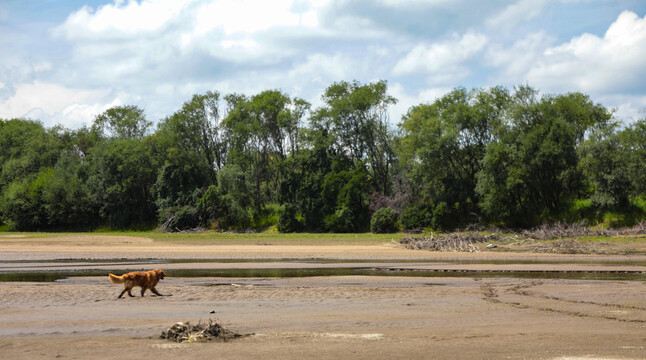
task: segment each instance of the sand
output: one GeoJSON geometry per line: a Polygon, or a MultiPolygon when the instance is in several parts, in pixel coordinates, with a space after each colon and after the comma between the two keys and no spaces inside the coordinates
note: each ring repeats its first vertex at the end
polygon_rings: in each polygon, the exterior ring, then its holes
{"type": "MultiPolygon", "coordinates": [[[[66,278],[52,283],[0,282],[0,352],[3,359],[111,359],[136,358],[175,359],[473,359],[646,359],[646,281],[556,280],[500,278],[491,279],[438,277],[428,278],[403,277],[345,276],[291,278],[191,278],[167,277],[157,287],[164,297],[151,296],[117,299],[122,286],[109,283],[107,276],[66,278]],[[179,320],[195,322],[211,318],[230,329],[250,336],[226,342],[179,344],[159,339],[160,332],[179,320]]],[[[0,237],[0,260],[108,259],[169,258],[293,259],[328,258],[392,260],[392,266],[427,267],[431,265],[400,263],[395,260],[464,259],[574,259],[570,256],[503,253],[449,254],[407,250],[395,244],[343,246],[235,245],[183,245],[155,242],[150,239],[100,236],[80,236],[36,240],[26,244],[19,238],[0,237]]],[[[521,270],[530,267],[561,269],[644,269],[639,265],[602,265],[609,257],[576,256],[584,264],[439,264],[434,266],[521,270]]],[[[168,264],[172,267],[217,267],[222,263],[168,264]]],[[[259,262],[245,263],[245,267],[278,266],[259,262]]],[[[644,261],[640,256],[609,258],[644,261]]],[[[3,263],[4,271],[21,263],[3,263]]],[[[38,266],[53,269],[53,263],[38,266]]]]}

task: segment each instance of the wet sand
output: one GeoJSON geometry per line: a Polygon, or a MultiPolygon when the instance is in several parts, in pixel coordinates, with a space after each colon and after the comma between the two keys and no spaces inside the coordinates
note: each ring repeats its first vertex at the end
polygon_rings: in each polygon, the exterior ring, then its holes
{"type": "MultiPolygon", "coordinates": [[[[115,299],[123,287],[109,283],[107,276],[66,278],[52,283],[0,282],[0,351],[5,359],[105,359],[149,357],[159,359],[341,359],[347,358],[360,359],[646,359],[646,281],[551,280],[500,278],[494,279],[343,276],[292,278],[190,278],[168,277],[156,287],[165,297],[151,296],[115,299]],[[226,327],[250,336],[222,343],[176,344],[158,338],[161,332],[177,321],[194,321],[214,319],[226,327]]],[[[607,261],[608,257],[492,253],[458,254],[407,250],[394,244],[345,246],[183,245],[160,243],[140,238],[89,237],[42,239],[38,243],[20,244],[17,238],[0,238],[0,260],[184,258],[291,259],[329,258],[378,260],[480,259],[566,259],[585,260],[586,264],[443,264],[447,267],[475,267],[521,269],[529,266],[565,270],[579,268],[644,269],[637,265],[594,265],[595,259],[607,261]]],[[[232,264],[216,263],[169,264],[168,267],[253,266],[275,266],[270,263],[232,264]]],[[[609,259],[643,261],[641,257],[621,257],[609,259]]],[[[421,267],[429,265],[404,263],[397,266],[421,267]]],[[[155,268],[160,265],[150,264],[143,267],[155,268]]]]}

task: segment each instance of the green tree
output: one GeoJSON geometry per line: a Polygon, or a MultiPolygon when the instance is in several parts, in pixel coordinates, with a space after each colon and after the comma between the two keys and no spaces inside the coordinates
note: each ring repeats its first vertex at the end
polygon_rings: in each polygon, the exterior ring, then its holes
{"type": "Polygon", "coordinates": [[[145,139],[138,139],[115,139],[96,145],[88,156],[88,175],[87,185],[92,204],[97,208],[100,216],[107,225],[117,228],[125,228],[150,225],[156,220],[156,210],[153,188],[156,178],[156,165],[150,151],[149,145],[145,139]]]}
{"type": "Polygon", "coordinates": [[[65,150],[61,155],[46,182],[42,187],[42,194],[41,199],[43,208],[46,214],[47,224],[50,228],[67,229],[73,228],[78,229],[88,228],[97,225],[96,219],[98,214],[96,208],[92,206],[85,182],[87,176],[84,172],[82,157],[78,153],[71,150],[65,150]]]}
{"type": "Polygon", "coordinates": [[[186,154],[186,158],[193,162],[192,167],[196,168],[207,169],[211,184],[217,184],[217,170],[225,165],[227,157],[227,142],[220,126],[220,117],[219,108],[220,94],[216,92],[209,92],[200,95],[195,94],[190,101],[185,102],[180,110],[160,122],[158,131],[158,135],[167,139],[164,143],[168,146],[168,152],[177,147],[186,154]]]}
{"type": "Polygon", "coordinates": [[[581,145],[581,166],[587,181],[591,188],[590,198],[596,209],[603,211],[611,210],[616,211],[626,210],[630,204],[629,199],[631,183],[628,177],[627,166],[627,155],[623,148],[618,134],[614,132],[616,126],[609,126],[594,132],[581,145]]]}
{"type": "Polygon", "coordinates": [[[47,130],[37,121],[18,119],[0,120],[0,191],[11,182],[27,178],[32,181],[35,175],[39,173],[41,168],[54,166],[64,145],[56,135],[57,129],[47,130]]]}
{"type": "Polygon", "coordinates": [[[631,194],[634,196],[646,196],[646,119],[642,119],[629,126],[618,134],[618,138],[620,150],[624,157],[626,176],[631,185],[631,194]]]}
{"type": "Polygon", "coordinates": [[[588,97],[578,93],[555,96],[548,96],[538,99],[536,90],[528,87],[519,87],[512,98],[512,104],[508,111],[509,122],[501,124],[496,130],[495,139],[488,147],[482,163],[483,167],[478,176],[477,190],[482,199],[480,205],[486,214],[497,220],[516,225],[529,225],[545,220],[557,218],[567,205],[584,192],[583,174],[578,166],[579,162],[578,147],[584,139],[586,132],[596,126],[601,126],[610,120],[610,115],[606,109],[592,102],[588,97]]]}
{"type": "Polygon", "coordinates": [[[299,147],[300,122],[309,108],[309,104],[301,99],[291,99],[280,91],[274,90],[268,90],[249,98],[241,95],[230,95],[226,97],[228,104],[228,114],[223,122],[230,144],[230,162],[238,166],[251,186],[251,206],[255,217],[260,216],[264,205],[278,200],[278,188],[286,176],[285,167],[281,164],[290,157],[297,155],[299,147]]]}
{"type": "Polygon", "coordinates": [[[393,147],[393,134],[389,127],[389,107],[396,103],[396,99],[388,94],[386,80],[363,85],[356,81],[351,83],[345,82],[338,82],[328,87],[322,97],[325,106],[317,112],[317,116],[313,119],[317,127],[328,129],[330,134],[336,137],[334,145],[337,151],[346,153],[353,161],[366,163],[375,190],[385,195],[389,195],[391,191],[390,175],[392,165],[396,159],[393,147]]]}
{"type": "MultiPolygon", "coordinates": [[[[402,134],[398,147],[401,163],[412,186],[409,202],[415,202],[432,210],[439,206],[442,208],[434,213],[439,217],[432,220],[438,227],[448,229],[478,220],[479,212],[477,205],[481,198],[476,192],[476,176],[482,169],[482,162],[489,144],[493,138],[493,131],[503,121],[511,97],[507,90],[498,87],[487,90],[468,91],[463,88],[457,88],[431,104],[413,106],[403,118],[400,127],[402,134]]],[[[415,225],[407,223],[406,226],[423,227],[430,225],[420,223],[415,225]]],[[[407,220],[413,219],[407,215],[407,220]]]]}
{"type": "Polygon", "coordinates": [[[116,106],[111,108],[96,116],[91,129],[102,136],[114,138],[143,138],[153,123],[145,119],[144,110],[136,106],[128,105],[124,106],[116,106]]]}
{"type": "Polygon", "coordinates": [[[47,218],[47,214],[43,205],[43,189],[47,183],[53,176],[53,172],[52,168],[44,168],[32,179],[28,178],[18,179],[10,184],[2,194],[0,201],[0,211],[2,215],[3,222],[8,225],[11,229],[22,231],[45,229],[48,225],[47,218]]]}

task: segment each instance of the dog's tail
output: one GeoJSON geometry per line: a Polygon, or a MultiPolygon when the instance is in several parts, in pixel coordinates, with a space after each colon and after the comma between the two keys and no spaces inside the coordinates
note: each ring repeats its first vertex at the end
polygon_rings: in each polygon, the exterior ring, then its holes
{"type": "Polygon", "coordinates": [[[115,284],[120,284],[125,282],[124,277],[122,276],[117,276],[111,273],[110,272],[109,277],[110,281],[115,284]]]}

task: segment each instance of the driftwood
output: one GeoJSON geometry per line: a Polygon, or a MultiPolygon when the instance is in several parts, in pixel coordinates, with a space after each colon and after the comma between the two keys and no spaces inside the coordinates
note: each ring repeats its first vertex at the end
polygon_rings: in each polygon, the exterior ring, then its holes
{"type": "Polygon", "coordinates": [[[227,329],[210,319],[209,318],[208,323],[199,322],[195,325],[192,325],[188,322],[179,322],[170,327],[166,331],[162,331],[160,338],[178,342],[187,342],[222,341],[242,337],[243,335],[227,329]]]}
{"type": "MultiPolygon", "coordinates": [[[[477,244],[488,242],[513,241],[517,244],[529,245],[532,252],[551,253],[578,254],[600,253],[599,249],[591,244],[581,242],[576,240],[577,238],[591,236],[607,237],[646,234],[646,220],[631,228],[612,229],[590,228],[581,223],[570,224],[558,223],[542,225],[531,230],[514,231],[506,229],[504,234],[498,228],[486,235],[481,234],[484,228],[472,228],[462,232],[456,232],[438,235],[433,233],[419,238],[410,234],[399,242],[409,249],[450,252],[478,252],[480,248],[477,244]],[[551,242],[544,242],[550,240],[558,240],[551,242]]],[[[496,245],[490,245],[492,249],[496,245]]]]}
{"type": "Polygon", "coordinates": [[[475,233],[466,233],[456,232],[443,235],[435,235],[431,232],[430,237],[414,237],[409,235],[400,242],[409,249],[415,249],[432,251],[455,252],[478,252],[479,250],[476,244],[481,243],[495,241],[499,240],[499,235],[495,234],[486,235],[482,235],[475,233]]]}

